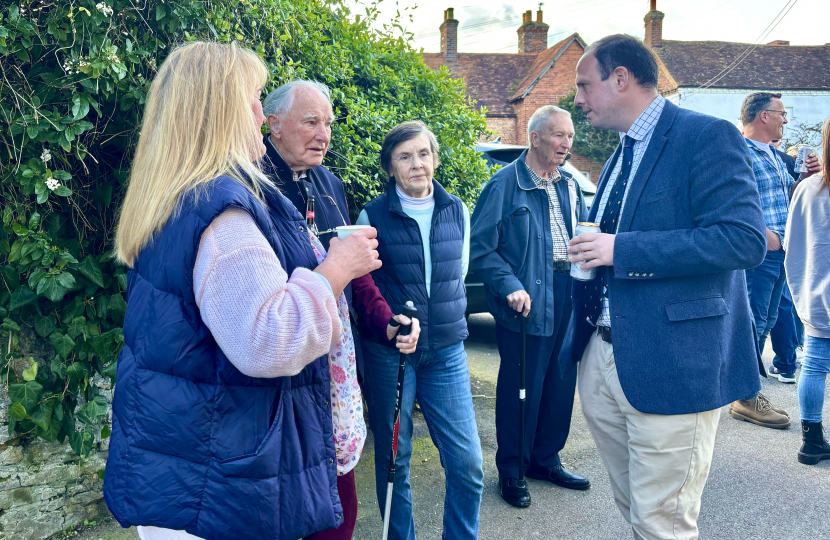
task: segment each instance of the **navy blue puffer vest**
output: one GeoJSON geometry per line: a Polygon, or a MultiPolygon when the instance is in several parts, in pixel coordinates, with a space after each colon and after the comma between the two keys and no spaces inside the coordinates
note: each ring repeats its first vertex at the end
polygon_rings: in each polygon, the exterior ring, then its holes
{"type": "Polygon", "coordinates": [[[201,235],[214,219],[231,206],[247,210],[254,218],[289,275],[297,267],[316,267],[303,219],[286,198],[276,192],[266,194],[267,209],[240,184],[227,177],[219,177],[195,200],[187,195],[181,213],[173,217],[140,254],[128,276],[127,311],[124,323],[125,345],[119,359],[113,407],[113,427],[103,493],[109,509],[122,526],[149,525],[185,531],[208,540],[294,540],[318,530],[336,527],[342,522],[342,510],[337,491],[335,455],[329,399],[329,377],[327,357],[319,357],[296,376],[270,379],[246,377],[225,357],[202,320],[194,299],[192,275],[201,235]]]}
{"type": "Polygon", "coordinates": [[[433,180],[435,206],[433,214],[430,241],[432,271],[429,297],[426,289],[424,248],[419,227],[416,221],[404,213],[392,179],[388,185],[386,192],[365,206],[371,225],[377,229],[378,251],[383,267],[371,273],[374,281],[393,313],[401,313],[406,300],[412,300],[417,308],[421,331],[417,350],[434,350],[459,343],[469,335],[465,318],[466,297],[462,274],[462,255],[464,228],[463,210],[460,199],[446,192],[440,184],[433,180]]]}

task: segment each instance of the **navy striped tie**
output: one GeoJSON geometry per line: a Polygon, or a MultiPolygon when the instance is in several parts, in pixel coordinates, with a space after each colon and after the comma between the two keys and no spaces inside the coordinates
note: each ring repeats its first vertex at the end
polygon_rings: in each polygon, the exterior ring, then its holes
{"type": "MultiPolygon", "coordinates": [[[[636,140],[626,135],[623,140],[622,161],[620,172],[612,187],[605,206],[600,224],[601,233],[615,234],[621,210],[623,200],[629,179],[633,161],[633,148],[636,140]]],[[[602,292],[605,267],[599,267],[595,279],[585,282],[576,281],[575,286],[578,293],[576,297],[581,299],[586,315],[594,325],[602,312],[602,292]]]]}

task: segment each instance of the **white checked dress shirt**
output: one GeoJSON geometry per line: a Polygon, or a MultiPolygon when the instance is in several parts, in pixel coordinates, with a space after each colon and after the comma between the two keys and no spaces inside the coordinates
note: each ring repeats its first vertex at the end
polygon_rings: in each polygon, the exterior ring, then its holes
{"type": "Polygon", "coordinates": [[[525,166],[530,174],[531,178],[539,189],[543,189],[547,194],[549,203],[550,227],[553,244],[553,261],[568,261],[567,249],[569,244],[570,238],[562,212],[556,187],[557,182],[561,179],[561,175],[558,169],[554,171],[549,179],[543,178],[534,171],[524,162],[525,166]]]}
{"type": "MultiPolygon", "coordinates": [[[[633,181],[637,172],[639,165],[651,139],[654,129],[660,117],[665,105],[665,100],[662,96],[658,96],[632,125],[628,132],[620,132],[621,141],[626,135],[635,140],[632,167],[629,178],[633,181]]],[[[615,181],[619,175],[622,165],[622,159],[617,159],[603,191],[595,221],[599,223],[602,218],[605,207],[615,181]]],[[[609,299],[606,295],[607,289],[607,276],[603,289],[603,303],[602,314],[597,322],[598,326],[611,327],[610,306],[609,299]]],[[[624,194],[620,216],[624,211],[625,205],[629,191],[633,182],[629,181],[624,194]]]]}

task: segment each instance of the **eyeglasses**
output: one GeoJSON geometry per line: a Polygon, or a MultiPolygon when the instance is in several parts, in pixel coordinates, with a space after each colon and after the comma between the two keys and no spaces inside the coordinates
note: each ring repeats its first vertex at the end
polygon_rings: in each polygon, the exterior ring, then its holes
{"type": "Polygon", "coordinates": [[[763,110],[766,112],[776,112],[781,114],[782,116],[782,118],[786,119],[787,117],[787,113],[786,111],[776,110],[763,110]]]}
{"type": "MultiPolygon", "coordinates": [[[[403,154],[394,159],[395,161],[404,167],[411,167],[414,163],[415,155],[407,154],[403,154]]],[[[432,153],[428,151],[423,151],[419,153],[418,152],[417,157],[420,162],[431,162],[432,153]]]]}

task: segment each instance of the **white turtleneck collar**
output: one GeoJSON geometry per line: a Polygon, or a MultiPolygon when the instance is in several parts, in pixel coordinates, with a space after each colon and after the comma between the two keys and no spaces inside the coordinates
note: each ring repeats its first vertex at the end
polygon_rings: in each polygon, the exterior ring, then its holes
{"type": "Polygon", "coordinates": [[[412,197],[403,192],[396,183],[396,192],[401,202],[402,207],[406,209],[419,210],[427,210],[434,207],[434,189],[430,186],[430,193],[426,197],[418,198],[412,197]]]}

